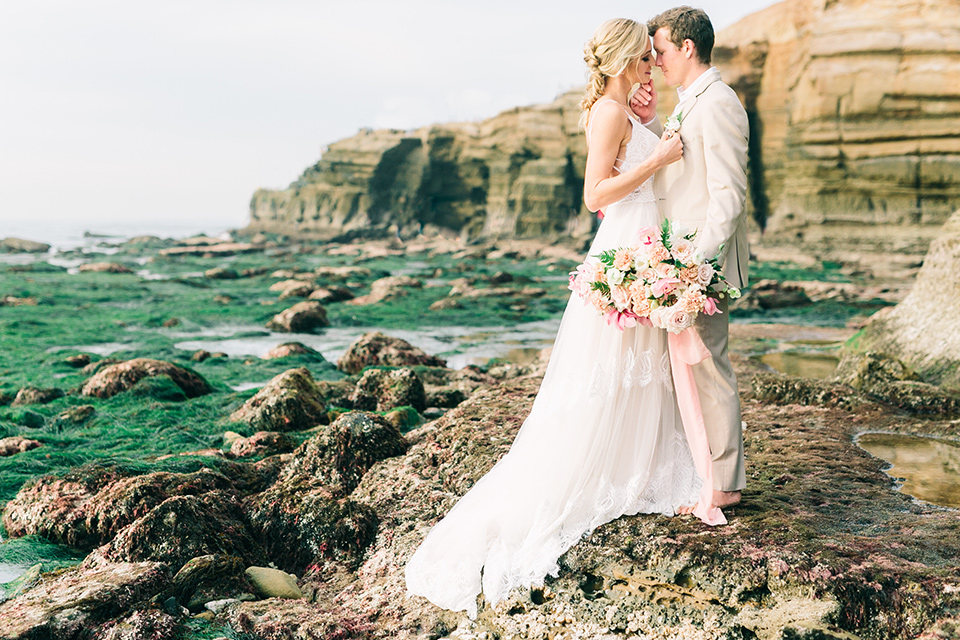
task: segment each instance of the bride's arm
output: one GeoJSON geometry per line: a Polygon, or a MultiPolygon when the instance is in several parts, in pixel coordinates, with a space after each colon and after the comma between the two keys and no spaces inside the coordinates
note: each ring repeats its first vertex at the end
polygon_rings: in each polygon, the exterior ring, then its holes
{"type": "Polygon", "coordinates": [[[618,174],[613,168],[621,145],[633,129],[623,110],[597,110],[591,116],[596,119],[592,124],[584,180],[584,201],[589,211],[596,211],[622,199],[637,188],[660,168],[679,159],[683,153],[679,136],[662,137],[655,150],[639,165],[630,171],[618,174]]]}

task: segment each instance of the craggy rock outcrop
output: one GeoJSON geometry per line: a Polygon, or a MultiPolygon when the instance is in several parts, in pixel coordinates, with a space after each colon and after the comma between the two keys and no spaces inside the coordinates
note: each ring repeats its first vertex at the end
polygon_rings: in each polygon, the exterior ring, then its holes
{"type": "Polygon", "coordinates": [[[377,415],[353,411],[343,415],[297,449],[276,483],[266,491],[248,500],[248,514],[251,525],[273,561],[283,570],[298,573],[317,563],[335,562],[355,566],[376,534],[379,519],[373,509],[346,498],[369,468],[378,461],[405,452],[406,444],[397,429],[377,415]]]}
{"type": "Polygon", "coordinates": [[[44,476],[22,488],[14,499],[7,503],[3,513],[3,526],[9,536],[39,535],[52,541],[84,549],[92,549],[111,540],[121,530],[146,514],[156,506],[173,496],[194,495],[232,488],[230,480],[219,474],[206,470],[190,474],[158,472],[141,475],[109,465],[90,464],[80,467],[61,476],[44,476]]]}
{"type": "Polygon", "coordinates": [[[233,494],[222,491],[213,491],[199,495],[181,495],[168,498],[119,532],[111,541],[99,548],[85,560],[85,564],[108,562],[132,562],[149,561],[162,562],[177,571],[192,558],[211,554],[241,557],[248,565],[266,562],[263,551],[253,539],[245,523],[245,518],[239,502],[233,494]]]}
{"type": "Polygon", "coordinates": [[[116,618],[121,612],[132,609],[161,591],[169,579],[165,565],[153,562],[109,564],[85,569],[71,569],[62,574],[44,577],[43,582],[19,597],[0,604],[0,637],[14,639],[49,638],[59,640],[77,640],[88,637],[92,628],[102,622],[116,618]]]}
{"type": "Polygon", "coordinates": [[[838,376],[855,386],[870,385],[872,373],[864,378],[864,367],[870,367],[870,362],[862,362],[866,352],[877,352],[899,361],[906,371],[897,374],[888,370],[885,379],[917,380],[953,389],[960,390],[960,300],[957,287],[957,265],[960,261],[960,210],[952,215],[932,244],[910,293],[900,304],[883,310],[874,315],[866,326],[847,343],[845,356],[838,370],[838,376]]]}
{"type": "Polygon", "coordinates": [[[252,198],[250,228],[335,238],[348,233],[384,233],[392,226],[415,231],[423,225],[450,230],[461,236],[544,237],[588,234],[594,218],[581,203],[585,145],[578,127],[580,90],[561,95],[553,104],[512,109],[482,122],[429,126],[413,132],[364,130],[355,136],[332,144],[322,158],[285,191],[258,190],[252,198]]]}
{"type": "Polygon", "coordinates": [[[163,361],[145,358],[138,358],[132,360],[110,365],[101,369],[83,385],[81,392],[83,395],[101,398],[108,398],[133,387],[143,378],[162,375],[167,376],[179,387],[188,398],[198,397],[212,391],[211,386],[202,376],[188,369],[163,361]]]}
{"type": "Polygon", "coordinates": [[[245,423],[259,431],[295,431],[304,430],[327,421],[326,401],[307,368],[290,369],[275,377],[230,416],[230,420],[245,423]]]}
{"type": "Polygon", "coordinates": [[[354,411],[341,415],[333,424],[321,428],[320,432],[302,444],[294,453],[291,460],[285,468],[278,482],[300,475],[305,475],[318,480],[336,496],[347,496],[356,486],[365,473],[378,461],[404,454],[407,443],[395,427],[378,415],[361,411],[354,411]]]}
{"type": "MultiPolygon", "coordinates": [[[[374,509],[381,523],[377,536],[352,578],[341,575],[334,590],[323,571],[305,575],[321,594],[331,593],[311,607],[301,600],[268,610],[259,603],[234,604],[223,616],[238,630],[269,629],[281,624],[304,635],[331,633],[329,609],[336,606],[352,613],[342,630],[347,638],[357,623],[368,628],[367,638],[445,637],[457,628],[460,637],[560,637],[594,640],[640,636],[659,639],[689,638],[913,638],[927,630],[949,629],[960,596],[952,587],[960,578],[955,558],[960,551],[960,526],[953,512],[919,503],[896,491],[894,481],[883,473],[884,464],[857,447],[852,436],[863,426],[885,430],[902,423],[902,416],[865,401],[855,415],[840,407],[768,404],[745,392],[746,445],[750,476],[742,504],[727,510],[730,526],[710,528],[690,517],[626,516],[599,528],[560,558],[560,575],[543,589],[519,590],[495,609],[484,607],[475,624],[460,614],[442,611],[420,598],[406,598],[403,567],[425,534],[508,449],[535,396],[541,379],[528,375],[479,392],[443,417],[407,434],[411,445],[405,455],[386,459],[369,469],[349,498],[374,509]]],[[[737,368],[745,385],[754,372],[737,368]]]]}
{"type": "Polygon", "coordinates": [[[330,322],[327,318],[325,308],[318,302],[309,300],[298,303],[274,316],[267,324],[267,328],[273,331],[291,333],[309,333],[319,328],[330,326],[330,322]]]}
{"type": "Polygon", "coordinates": [[[32,387],[25,387],[19,390],[12,403],[13,406],[36,404],[45,404],[64,396],[63,390],[56,388],[52,388],[44,389],[32,387]]]}
{"type": "Polygon", "coordinates": [[[447,362],[437,357],[428,355],[422,350],[401,339],[387,336],[379,332],[371,332],[362,336],[348,347],[346,351],[337,362],[337,366],[340,370],[351,374],[358,373],[367,367],[376,366],[414,366],[445,367],[447,362]]]}
{"type": "Polygon", "coordinates": [[[362,410],[371,410],[381,412],[403,406],[410,406],[419,411],[426,409],[426,399],[423,382],[415,372],[407,367],[394,370],[388,371],[377,369],[367,369],[359,381],[351,398],[354,408],[362,410]]]}
{"type": "Polygon", "coordinates": [[[744,102],[751,122],[751,196],[759,218],[768,222],[764,243],[779,242],[816,254],[855,260],[860,252],[883,253],[887,266],[919,261],[943,221],[960,206],[960,156],[955,135],[960,126],[960,14],[953,0],[919,2],[912,0],[789,0],[753,14],[718,33],[713,59],[744,102]]]}

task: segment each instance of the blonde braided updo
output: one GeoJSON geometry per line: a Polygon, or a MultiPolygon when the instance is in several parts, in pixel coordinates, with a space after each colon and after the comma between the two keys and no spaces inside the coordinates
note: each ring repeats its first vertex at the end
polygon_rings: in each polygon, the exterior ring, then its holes
{"type": "Polygon", "coordinates": [[[586,43],[584,50],[584,58],[588,71],[588,85],[580,106],[582,113],[579,123],[582,128],[586,127],[590,109],[602,95],[606,85],[607,78],[619,76],[633,60],[642,55],[648,45],[649,37],[646,26],[630,19],[621,18],[606,21],[595,32],[592,39],[586,43]]]}

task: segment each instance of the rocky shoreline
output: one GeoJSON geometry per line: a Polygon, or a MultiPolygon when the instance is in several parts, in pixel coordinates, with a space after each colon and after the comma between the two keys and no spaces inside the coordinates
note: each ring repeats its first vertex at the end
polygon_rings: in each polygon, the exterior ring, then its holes
{"type": "MultiPolygon", "coordinates": [[[[2,365],[16,380],[0,389],[5,534],[19,541],[46,539],[82,551],[82,563],[38,564],[9,587],[0,608],[0,638],[636,638],[949,638],[957,632],[960,607],[960,524],[955,511],[912,500],[884,471],[886,465],[854,444],[864,430],[957,438],[958,413],[947,388],[937,412],[851,379],[814,380],[771,373],[758,357],[785,344],[836,344],[849,338],[875,307],[903,298],[894,285],[850,281],[841,267],[812,272],[787,262],[758,265],[771,282],[754,288],[737,313],[755,322],[733,325],[731,347],[743,398],[750,486],[727,527],[711,529],[688,517],[628,516],[600,527],[561,558],[561,573],[542,588],[521,591],[473,621],[405,595],[402,566],[431,526],[507,451],[536,394],[547,354],[521,365],[503,361],[452,369],[441,359],[390,335],[390,329],[433,315],[438,325],[479,314],[504,320],[555,316],[567,296],[561,275],[579,259],[575,250],[530,244],[467,247],[439,239],[415,248],[385,241],[339,245],[291,245],[257,237],[250,249],[225,257],[211,242],[141,242],[112,256],[123,269],[62,271],[42,260],[0,272],[7,315],[2,329],[21,332],[30,349],[5,353],[2,365]],[[295,330],[269,357],[240,359],[220,352],[176,350],[174,333],[201,321],[208,333],[237,320],[295,330]],[[43,308],[74,309],[76,345],[98,326],[104,342],[133,337],[138,343],[108,354],[53,351],[43,308]],[[362,335],[333,363],[297,339],[349,325],[358,308],[377,315],[385,330],[362,335]],[[284,326],[283,313],[306,301],[311,324],[284,326]],[[152,274],[164,271],[166,280],[137,274],[147,244],[152,274]],[[258,375],[270,380],[242,392],[229,386],[258,375]],[[118,309],[115,328],[104,333],[106,309],[118,309]],[[130,297],[152,300],[153,308],[126,305],[130,297]],[[788,318],[812,325],[757,323],[788,318]]],[[[888,380],[893,369],[880,360],[863,381],[888,380]]]]}

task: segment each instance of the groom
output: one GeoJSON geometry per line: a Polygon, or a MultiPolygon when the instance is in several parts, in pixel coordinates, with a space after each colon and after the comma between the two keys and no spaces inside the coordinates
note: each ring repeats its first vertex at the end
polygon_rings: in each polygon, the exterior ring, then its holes
{"type": "MultiPolygon", "coordinates": [[[[748,125],[746,113],[734,91],[722,81],[719,71],[710,65],[714,38],[713,26],[703,10],[682,6],[664,12],[647,22],[659,66],[668,85],[678,85],[679,103],[673,114],[682,120],[679,132],[683,145],[683,158],[657,172],[654,186],[661,212],[670,220],[698,230],[696,248],[703,256],[712,257],[722,248],[720,264],[729,283],[739,288],[747,283],[748,246],[745,204],[748,125]]],[[[723,314],[700,315],[695,327],[712,356],[693,367],[713,462],[713,506],[722,507],[738,503],[746,483],[740,408],[736,379],[728,355],[728,312],[726,298],[718,305],[723,314]]],[[[647,128],[661,136],[663,129],[655,113],[656,95],[651,83],[636,94],[630,104],[647,128]]]]}

